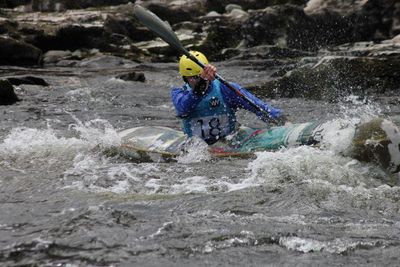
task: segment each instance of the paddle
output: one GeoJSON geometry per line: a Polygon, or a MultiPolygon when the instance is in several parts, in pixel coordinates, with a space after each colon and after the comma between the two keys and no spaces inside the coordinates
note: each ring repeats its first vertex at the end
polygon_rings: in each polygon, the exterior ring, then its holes
{"type": "MultiPolygon", "coordinates": [[[[134,14],[139,21],[149,29],[156,34],[167,43],[181,54],[186,55],[190,59],[197,64],[202,68],[206,67],[204,64],[191,54],[190,54],[188,50],[184,48],[169,24],[163,21],[156,15],[150,11],[137,4],[136,4],[134,8],[134,14]]],[[[276,121],[275,119],[271,118],[269,114],[263,108],[259,106],[250,99],[244,95],[241,91],[234,87],[228,82],[224,79],[218,74],[216,74],[216,79],[218,80],[243,99],[250,105],[258,110],[271,120],[276,121]]]]}

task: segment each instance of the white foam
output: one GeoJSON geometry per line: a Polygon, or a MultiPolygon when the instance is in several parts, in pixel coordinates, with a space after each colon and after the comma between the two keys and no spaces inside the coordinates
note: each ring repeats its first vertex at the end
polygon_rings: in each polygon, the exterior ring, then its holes
{"type": "Polygon", "coordinates": [[[350,148],[352,144],[352,140],[355,134],[356,127],[355,123],[347,120],[341,119],[335,119],[322,124],[319,128],[323,129],[322,130],[321,134],[323,138],[320,143],[320,148],[330,150],[336,153],[345,153],[350,148]]]}
{"type": "Polygon", "coordinates": [[[56,160],[61,155],[75,155],[81,151],[87,151],[99,145],[103,147],[108,147],[119,144],[121,141],[117,133],[114,129],[107,121],[103,120],[97,119],[83,123],[76,119],[77,123],[70,125],[69,129],[76,137],[65,137],[59,132],[52,129],[50,125],[43,129],[39,129],[23,127],[13,128],[0,144],[0,158],[6,159],[10,157],[25,157],[41,159],[46,159],[50,161],[56,160]]]}
{"type": "Polygon", "coordinates": [[[7,158],[11,156],[23,156],[32,155],[32,157],[51,158],[63,153],[74,152],[78,151],[87,147],[87,142],[76,137],[67,138],[58,136],[57,132],[50,128],[48,129],[37,129],[21,127],[12,129],[0,145],[0,157],[7,158]]]}
{"type": "Polygon", "coordinates": [[[334,254],[340,254],[350,250],[352,250],[359,246],[366,247],[376,247],[378,242],[369,241],[357,241],[355,242],[350,240],[342,239],[336,239],[329,241],[320,241],[308,238],[292,237],[281,237],[279,240],[279,244],[287,249],[301,252],[306,253],[323,251],[334,254]]]}
{"type": "Polygon", "coordinates": [[[382,116],[383,111],[381,106],[378,103],[370,102],[365,98],[361,98],[355,95],[349,95],[343,100],[340,106],[341,111],[340,113],[341,117],[350,123],[356,124],[359,123],[364,123],[369,121],[375,118],[382,116]]]}
{"type": "Polygon", "coordinates": [[[211,155],[208,151],[208,146],[204,141],[199,138],[194,137],[186,144],[185,145],[185,151],[179,155],[177,159],[179,163],[185,164],[194,163],[205,161],[209,161],[211,159],[211,155]]]}
{"type": "Polygon", "coordinates": [[[316,181],[320,180],[328,182],[332,184],[353,186],[363,184],[370,181],[369,175],[369,166],[366,166],[351,158],[341,156],[336,154],[332,151],[328,151],[306,146],[302,146],[296,148],[284,149],[274,152],[263,152],[257,153],[257,158],[253,161],[249,163],[248,168],[251,172],[250,176],[241,182],[241,186],[237,185],[237,190],[247,186],[265,185],[272,186],[278,186],[289,183],[296,182],[302,182],[308,180],[316,181]]]}
{"type": "Polygon", "coordinates": [[[209,182],[207,177],[201,176],[196,176],[192,177],[186,178],[182,180],[181,184],[178,184],[172,185],[171,189],[172,193],[206,193],[210,190],[207,189],[208,185],[209,182]]]}

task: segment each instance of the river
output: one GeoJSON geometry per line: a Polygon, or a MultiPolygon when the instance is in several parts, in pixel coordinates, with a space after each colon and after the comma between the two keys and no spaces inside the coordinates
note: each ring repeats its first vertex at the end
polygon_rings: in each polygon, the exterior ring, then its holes
{"type": "MultiPolygon", "coordinates": [[[[383,266],[398,265],[400,242],[400,187],[385,184],[388,174],[374,164],[361,162],[343,155],[338,147],[347,140],[333,132],[328,148],[299,147],[270,152],[262,152],[249,159],[215,159],[210,157],[203,145],[199,144],[176,162],[134,163],[118,156],[109,157],[103,151],[121,142],[116,131],[141,125],[157,125],[179,128],[180,124],[169,98],[170,88],[181,83],[174,63],[129,64],[117,67],[100,65],[92,62],[79,68],[52,68],[44,69],[4,68],[6,75],[30,74],[44,78],[51,86],[19,85],[15,91],[23,101],[11,106],[0,106],[0,262],[2,266],[272,266],[280,265],[313,266],[340,266],[344,265],[383,266]],[[123,81],[115,78],[115,74],[124,73],[131,70],[143,71],[147,79],[145,83],[123,81]]],[[[399,107],[385,98],[373,97],[367,101],[352,96],[336,103],[303,99],[263,99],[275,106],[283,108],[293,122],[336,119],[346,123],[355,123],[377,117],[399,114],[399,107]]],[[[217,63],[225,79],[246,83],[264,80],[263,73],[250,67],[217,63]]],[[[249,126],[262,127],[262,123],[251,113],[239,112],[239,121],[249,126]]]]}

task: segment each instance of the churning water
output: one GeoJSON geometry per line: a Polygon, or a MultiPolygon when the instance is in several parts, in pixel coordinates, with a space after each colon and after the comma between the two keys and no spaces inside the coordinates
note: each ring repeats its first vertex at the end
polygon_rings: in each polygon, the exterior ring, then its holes
{"type": "MultiPolygon", "coordinates": [[[[2,120],[0,137],[0,262],[5,266],[147,266],[292,265],[394,265],[398,264],[399,232],[400,187],[386,184],[388,174],[374,164],[361,162],[346,155],[356,125],[392,112],[390,106],[359,101],[354,96],[339,104],[332,104],[296,99],[271,100],[274,105],[282,106],[295,122],[309,121],[316,114],[330,123],[320,147],[298,147],[269,152],[259,152],[251,159],[215,159],[210,156],[204,143],[196,142],[175,162],[134,163],[117,156],[108,156],[105,150],[121,143],[117,133],[121,129],[142,125],[159,125],[179,128],[179,122],[174,116],[167,88],[159,87],[173,84],[168,75],[161,72],[160,77],[150,74],[147,84],[128,83],[108,77],[74,78],[73,83],[66,78],[48,77],[54,85],[49,90],[27,85],[19,89],[25,100],[11,107],[1,107],[2,120]]],[[[252,114],[240,113],[239,120],[260,126],[252,114]]]]}

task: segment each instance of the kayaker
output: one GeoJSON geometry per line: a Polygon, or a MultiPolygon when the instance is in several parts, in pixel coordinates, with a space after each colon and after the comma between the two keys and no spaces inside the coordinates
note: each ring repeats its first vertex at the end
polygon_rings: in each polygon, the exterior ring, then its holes
{"type": "Polygon", "coordinates": [[[264,110],[268,116],[251,105],[245,100],[215,78],[217,72],[216,67],[209,63],[205,55],[197,51],[191,51],[189,52],[205,65],[204,70],[194,62],[184,55],[180,58],[179,65],[179,71],[185,83],[182,88],[172,88],[171,96],[177,115],[182,119],[183,125],[183,130],[188,137],[198,136],[209,144],[212,144],[225,137],[233,133],[238,129],[235,112],[241,108],[245,109],[254,113],[262,120],[266,122],[272,120],[283,120],[284,118],[280,109],[272,107],[235,83],[230,83],[243,94],[264,110]]]}

